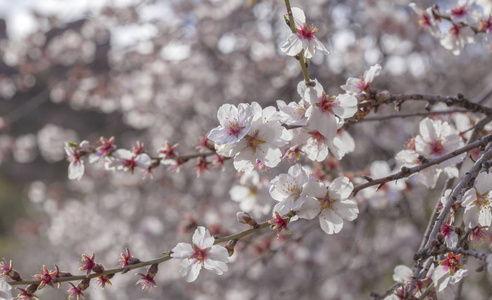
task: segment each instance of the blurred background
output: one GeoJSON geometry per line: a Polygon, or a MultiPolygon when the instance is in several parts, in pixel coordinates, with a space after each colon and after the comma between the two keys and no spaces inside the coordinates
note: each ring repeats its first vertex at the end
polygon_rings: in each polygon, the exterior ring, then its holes
{"type": "MultiPolygon", "coordinates": [[[[154,170],[155,179],[142,179],[142,175],[106,171],[102,163],[91,165],[86,162],[86,172],[81,181],[68,181],[67,164],[63,147],[65,141],[94,143],[101,137],[115,137],[117,147],[129,149],[139,140],[154,157],[166,142],[179,143],[178,154],[193,154],[199,139],[218,124],[216,113],[221,104],[258,101],[264,108],[279,99],[289,102],[300,100],[295,87],[302,77],[298,62],[279,51],[290,32],[282,17],[285,12],[284,1],[224,0],[161,0],[12,1],[4,0],[0,2],[0,258],[12,259],[25,280],[41,271],[43,265],[77,274],[81,255],[96,252],[96,260],[108,269],[116,266],[120,254],[126,246],[141,261],[156,258],[180,242],[189,242],[197,224],[205,226],[218,236],[247,229],[236,221],[235,213],[241,210],[228,193],[238,178],[230,161],[226,162],[224,171],[214,169],[197,179],[194,163],[188,163],[178,174],[162,166],[154,170]]],[[[414,252],[419,244],[431,210],[441,191],[416,187],[393,202],[373,206],[358,198],[361,212],[357,221],[347,224],[339,235],[329,236],[322,232],[317,221],[300,221],[291,225],[292,235],[276,239],[273,232],[266,231],[240,241],[228,273],[221,276],[203,270],[196,282],[189,284],[179,277],[177,260],[162,264],[156,280],[158,285],[154,292],[142,292],[135,284],[139,277],[130,274],[114,276],[113,287],[100,288],[93,282],[86,294],[88,299],[365,299],[371,291],[383,292],[393,284],[392,273],[395,265],[402,263],[412,267],[414,252]]],[[[317,36],[329,49],[330,55],[316,54],[309,67],[310,78],[317,78],[329,94],[343,93],[340,87],[349,76],[356,77],[378,62],[384,69],[372,86],[395,93],[413,93],[455,95],[461,92],[472,101],[490,89],[492,62],[483,40],[467,46],[460,57],[440,47],[439,41],[419,28],[416,16],[404,0],[331,1],[307,0],[291,2],[305,10],[307,22],[319,28],[317,36]]],[[[373,160],[385,160],[394,165],[393,155],[404,148],[417,127],[417,119],[398,119],[377,123],[355,124],[348,129],[356,141],[356,150],[339,162],[313,166],[339,174],[367,170],[373,160]]],[[[486,299],[492,292],[490,275],[472,272],[465,284],[468,299],[486,299]]],[[[64,283],[59,291],[48,287],[36,294],[42,299],[65,299],[68,285],[64,283]]],[[[261,179],[267,182],[290,165],[284,162],[278,169],[259,173],[261,179]]],[[[257,204],[273,208],[274,202],[265,192],[257,204]]],[[[422,109],[424,104],[405,105],[403,111],[422,109]]],[[[393,106],[380,107],[379,113],[394,113],[393,106]]],[[[256,216],[265,221],[271,212],[265,214],[256,216]]],[[[423,7],[430,2],[418,1],[423,7]]]]}

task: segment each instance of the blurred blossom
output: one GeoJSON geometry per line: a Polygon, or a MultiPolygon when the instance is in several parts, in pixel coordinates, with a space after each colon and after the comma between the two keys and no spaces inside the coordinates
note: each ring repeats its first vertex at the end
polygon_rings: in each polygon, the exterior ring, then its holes
{"type": "Polygon", "coordinates": [[[40,153],[43,158],[49,162],[54,162],[63,160],[65,157],[64,143],[67,141],[77,141],[77,135],[74,130],[69,129],[65,129],[59,126],[49,123],[39,130],[37,134],[37,140],[40,153]]]}
{"type": "Polygon", "coordinates": [[[16,139],[13,151],[13,156],[16,161],[20,163],[28,163],[32,161],[36,158],[37,154],[36,143],[36,136],[33,134],[29,134],[20,136],[16,139]]]}

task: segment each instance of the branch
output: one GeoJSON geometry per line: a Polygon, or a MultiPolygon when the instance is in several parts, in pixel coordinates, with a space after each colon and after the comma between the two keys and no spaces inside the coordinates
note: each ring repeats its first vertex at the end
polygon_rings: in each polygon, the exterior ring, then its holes
{"type": "MultiPolygon", "coordinates": [[[[89,274],[88,276],[84,275],[62,277],[53,279],[53,283],[75,281],[79,280],[90,279],[96,278],[104,275],[120,273],[125,273],[131,270],[155,264],[159,264],[166,261],[170,260],[172,258],[169,253],[163,257],[130,265],[129,266],[106,270],[102,272],[89,274]]],[[[221,238],[215,240],[214,245],[232,240],[238,240],[253,233],[262,230],[270,225],[267,221],[257,225],[257,226],[251,229],[235,234],[231,235],[221,238]]],[[[31,284],[35,285],[39,285],[41,281],[35,280],[24,280],[22,281],[11,281],[7,282],[9,285],[14,286],[27,285],[31,284]]]]}
{"type": "Polygon", "coordinates": [[[465,98],[460,94],[456,97],[434,95],[412,94],[398,94],[394,95],[391,95],[387,97],[378,99],[374,97],[370,99],[376,103],[369,102],[365,106],[373,106],[383,104],[388,104],[394,102],[398,102],[402,103],[407,100],[426,101],[432,104],[439,102],[444,103],[448,106],[455,106],[462,107],[473,112],[480,112],[488,115],[492,114],[492,108],[487,107],[476,103],[472,102],[465,98]]]}
{"type": "Polygon", "coordinates": [[[400,172],[381,178],[362,184],[355,186],[351,196],[354,196],[361,190],[371,186],[377,185],[381,185],[391,181],[407,177],[412,174],[416,173],[426,168],[440,163],[473,149],[479,147],[485,147],[488,143],[492,142],[492,133],[476,141],[456,150],[451,152],[447,154],[417,166],[410,168],[406,167],[402,167],[400,172]]]}

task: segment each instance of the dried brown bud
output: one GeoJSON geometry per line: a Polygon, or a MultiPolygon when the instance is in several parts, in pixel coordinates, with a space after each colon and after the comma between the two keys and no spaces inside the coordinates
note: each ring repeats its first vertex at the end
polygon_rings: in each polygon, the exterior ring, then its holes
{"type": "Polygon", "coordinates": [[[9,278],[15,281],[22,281],[22,279],[20,275],[16,270],[13,270],[9,272],[8,275],[9,278]]]}
{"type": "Polygon", "coordinates": [[[38,287],[39,286],[35,284],[31,284],[27,286],[26,291],[28,295],[32,295],[33,294],[37,291],[38,287]]]}
{"type": "Polygon", "coordinates": [[[104,271],[105,270],[103,266],[100,264],[96,264],[92,269],[92,271],[96,273],[100,273],[104,271]]]}
{"type": "Polygon", "coordinates": [[[229,256],[232,256],[234,253],[234,249],[236,244],[238,240],[236,239],[232,240],[231,240],[226,244],[225,248],[227,249],[229,256]]]}
{"type": "Polygon", "coordinates": [[[69,272],[59,272],[58,275],[58,277],[69,277],[74,276],[69,272]]]}
{"type": "Polygon", "coordinates": [[[464,230],[462,228],[456,227],[455,226],[454,230],[456,234],[461,235],[465,234],[464,230]]]}
{"type": "Polygon", "coordinates": [[[441,244],[443,244],[445,240],[443,239],[445,238],[443,234],[442,233],[438,233],[437,236],[437,241],[441,244]]]}
{"type": "Polygon", "coordinates": [[[152,278],[157,274],[158,270],[158,264],[152,264],[149,268],[147,272],[147,275],[152,278]]]}
{"type": "Polygon", "coordinates": [[[79,282],[77,286],[78,290],[83,291],[87,289],[90,285],[90,280],[91,279],[87,278],[79,282]]]}
{"type": "Polygon", "coordinates": [[[131,265],[140,263],[141,262],[138,258],[134,257],[132,257],[128,259],[128,263],[131,265]]]}

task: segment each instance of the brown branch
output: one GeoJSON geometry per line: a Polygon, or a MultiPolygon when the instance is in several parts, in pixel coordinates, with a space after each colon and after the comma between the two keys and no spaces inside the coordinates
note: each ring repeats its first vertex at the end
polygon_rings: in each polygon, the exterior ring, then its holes
{"type": "MultiPolygon", "coordinates": [[[[159,264],[166,261],[170,260],[172,257],[168,254],[163,257],[147,261],[142,262],[124,267],[117,268],[113,269],[109,269],[102,272],[89,274],[88,276],[84,275],[71,276],[56,278],[53,279],[53,283],[74,281],[86,279],[86,278],[91,279],[104,275],[120,273],[124,272],[125,273],[131,270],[155,264],[159,264]]],[[[253,228],[231,235],[225,237],[219,238],[214,241],[214,245],[232,240],[238,240],[246,236],[263,229],[270,225],[267,221],[257,225],[253,228]]],[[[30,284],[39,285],[41,281],[35,280],[24,280],[22,281],[11,281],[7,282],[10,286],[28,285],[30,284]]]]}
{"type": "Polygon", "coordinates": [[[447,154],[414,167],[410,168],[406,167],[402,167],[400,172],[362,184],[355,186],[351,195],[354,196],[361,190],[366,188],[370,186],[379,185],[395,180],[400,179],[407,177],[412,174],[416,173],[426,168],[440,163],[473,149],[479,147],[484,147],[492,141],[492,133],[476,141],[456,150],[451,152],[447,154]]]}
{"type": "Polygon", "coordinates": [[[433,104],[437,102],[444,103],[448,106],[455,106],[462,107],[473,112],[478,112],[483,113],[488,115],[492,114],[492,108],[487,107],[477,103],[472,102],[465,98],[460,94],[456,97],[445,96],[435,95],[413,94],[398,94],[390,95],[387,97],[381,97],[376,99],[375,96],[378,93],[372,93],[373,97],[366,101],[359,104],[359,108],[369,108],[383,104],[387,104],[395,102],[402,103],[409,100],[420,101],[425,101],[433,104]]]}

